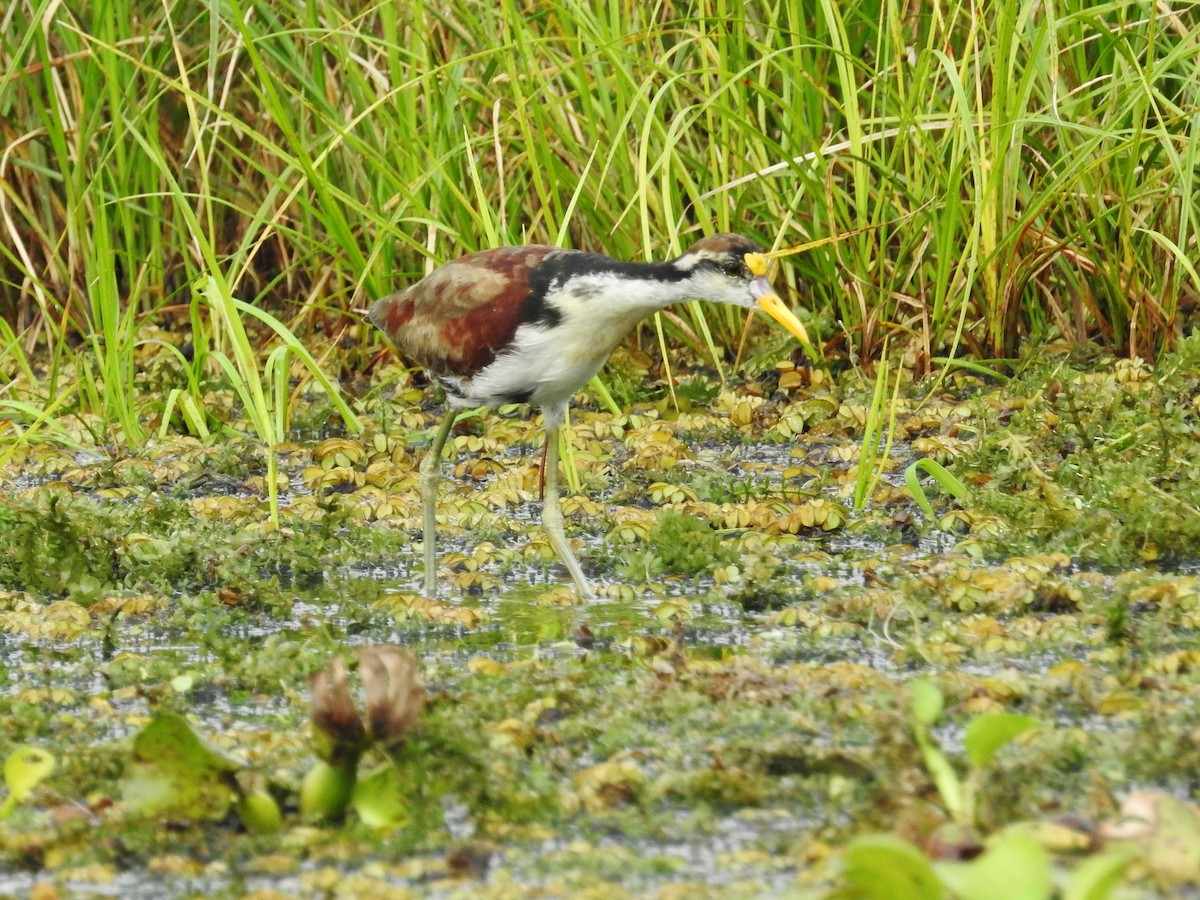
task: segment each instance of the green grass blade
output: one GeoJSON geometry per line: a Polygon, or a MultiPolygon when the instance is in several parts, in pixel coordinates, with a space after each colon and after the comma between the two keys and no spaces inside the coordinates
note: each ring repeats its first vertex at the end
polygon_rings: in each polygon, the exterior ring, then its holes
{"type": "Polygon", "coordinates": [[[919,473],[923,471],[932,477],[939,486],[958,500],[968,501],[968,491],[964,484],[940,464],[931,459],[925,458],[911,463],[905,470],[905,482],[914,500],[925,515],[932,517],[936,515],[919,480],[919,473]]]}

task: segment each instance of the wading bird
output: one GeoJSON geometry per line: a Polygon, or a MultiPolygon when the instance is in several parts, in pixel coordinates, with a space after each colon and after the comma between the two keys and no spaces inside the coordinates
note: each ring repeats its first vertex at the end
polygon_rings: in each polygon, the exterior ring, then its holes
{"type": "Polygon", "coordinates": [[[616,345],[644,316],[680,301],[700,299],[763,310],[804,343],[809,341],[802,325],[770,287],[766,277],[767,260],[758,244],[737,235],[717,234],[699,240],[683,256],[664,262],[634,263],[617,261],[595,253],[541,246],[505,247],[474,253],[445,264],[405,290],[375,301],[367,315],[407,358],[422,366],[445,387],[449,407],[420,466],[424,543],[424,592],[430,599],[436,595],[435,504],[444,446],[459,409],[526,402],[541,408],[546,431],[542,470],[544,482],[542,521],[552,545],[584,599],[595,596],[565,536],[558,494],[558,435],[571,397],[598,372],[616,345]]]}

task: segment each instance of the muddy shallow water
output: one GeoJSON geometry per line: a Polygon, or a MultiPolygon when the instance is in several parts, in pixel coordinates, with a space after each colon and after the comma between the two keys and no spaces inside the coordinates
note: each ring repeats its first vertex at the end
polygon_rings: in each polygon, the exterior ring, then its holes
{"type": "MultiPolygon", "coordinates": [[[[487,420],[458,435],[439,502],[439,602],[420,597],[419,506],[414,471],[421,443],[373,436],[296,443],[279,449],[285,487],[278,526],[265,518],[260,447],[171,442],[120,460],[41,447],[14,461],[1,501],[12,543],[0,560],[7,593],[0,594],[0,713],[12,742],[49,749],[59,768],[0,829],[1,893],[23,894],[42,881],[83,896],[239,895],[265,889],[303,896],[372,896],[394,887],[437,896],[609,892],[819,895],[836,881],[839,848],[859,834],[889,830],[927,849],[950,817],[915,742],[909,685],[929,678],[947,701],[931,737],[965,778],[964,732],[976,717],[1012,711],[1041,722],[973,776],[980,836],[1020,821],[1069,821],[1085,838],[1133,789],[1152,788],[1188,800],[1199,768],[1200,588],[1189,508],[1195,501],[1195,412],[1155,405],[1194,388],[1165,380],[1134,391],[1116,378],[1073,399],[1075,423],[1033,386],[992,395],[971,390],[906,407],[869,504],[854,509],[862,415],[852,398],[811,406],[804,395],[747,409],[736,392],[718,397],[711,417],[577,413],[573,449],[582,492],[566,491],[567,528],[601,599],[585,606],[567,585],[538,526],[536,428],[521,418],[487,420]],[[319,828],[298,814],[295,791],[313,762],[307,679],[340,652],[387,643],[414,652],[431,700],[422,723],[397,762],[409,781],[406,821],[375,830],[355,820],[319,828]],[[121,787],[131,740],[163,708],[183,713],[201,735],[245,765],[237,778],[269,788],[283,809],[282,831],[249,835],[231,812],[200,820],[130,815],[121,787]],[[937,515],[922,514],[905,488],[904,467],[935,455],[969,484],[972,496],[956,504],[925,478],[937,515]],[[1126,435],[1139,403],[1157,423],[1159,445],[1108,453],[1105,434],[1126,435]],[[1160,509],[1147,505],[1170,483],[1160,509]]],[[[1069,873],[1082,853],[1053,850],[1056,872],[1069,873]]]]}

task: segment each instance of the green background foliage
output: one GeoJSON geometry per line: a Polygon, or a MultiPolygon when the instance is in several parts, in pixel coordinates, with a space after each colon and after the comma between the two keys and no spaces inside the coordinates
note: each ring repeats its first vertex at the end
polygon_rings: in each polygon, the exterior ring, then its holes
{"type": "MultiPolygon", "coordinates": [[[[69,411],[99,412],[129,442],[141,439],[147,419],[164,413],[194,433],[215,422],[203,395],[211,380],[268,377],[244,366],[239,329],[224,312],[238,299],[271,311],[318,356],[341,339],[376,340],[350,310],[419,276],[428,266],[462,252],[509,241],[564,243],[634,259],[675,254],[700,233],[737,229],[778,248],[842,234],[846,239],[789,259],[782,275],[811,313],[827,352],[872,358],[890,333],[907,340],[919,371],[952,353],[1011,356],[1025,337],[1105,342],[1122,352],[1151,357],[1172,342],[1195,303],[1197,110],[1195,5],[1139,3],[831,3],[495,3],[152,3],[106,0],[80,7],[46,1],[12,3],[0,21],[0,228],[0,379],[14,383],[7,412],[23,423],[69,411]],[[141,354],[165,348],[156,381],[141,354]],[[238,359],[236,377],[220,360],[238,359]]],[[[743,324],[734,309],[695,308],[661,320],[670,337],[716,359],[734,356],[743,324]]],[[[264,356],[283,339],[254,322],[249,340],[264,356]]],[[[342,375],[365,364],[353,354],[329,363],[342,375]]]]}

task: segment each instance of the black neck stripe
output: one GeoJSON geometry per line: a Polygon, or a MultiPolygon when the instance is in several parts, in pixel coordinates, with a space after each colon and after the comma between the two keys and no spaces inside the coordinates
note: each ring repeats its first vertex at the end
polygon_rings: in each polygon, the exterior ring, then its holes
{"type": "Polygon", "coordinates": [[[552,329],[561,322],[562,314],[547,298],[552,289],[560,288],[576,278],[592,275],[613,276],[619,279],[658,281],[664,283],[677,283],[690,277],[691,272],[679,269],[671,263],[642,263],[617,261],[599,254],[572,250],[561,250],[549,255],[529,272],[529,294],[521,307],[521,324],[540,324],[552,329]]]}

